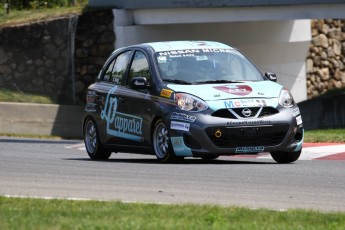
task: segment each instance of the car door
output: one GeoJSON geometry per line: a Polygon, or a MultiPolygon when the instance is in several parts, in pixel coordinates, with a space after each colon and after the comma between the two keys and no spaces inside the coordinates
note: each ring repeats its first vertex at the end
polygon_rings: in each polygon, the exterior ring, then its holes
{"type": "Polygon", "coordinates": [[[133,53],[131,50],[127,50],[113,56],[109,59],[101,73],[100,79],[96,87],[96,97],[100,107],[98,121],[98,128],[102,144],[113,145],[113,144],[120,145],[127,145],[129,137],[126,134],[126,130],[124,130],[124,122],[127,118],[122,114],[122,105],[123,99],[122,94],[127,71],[128,71],[128,65],[133,53]]]}
{"type": "Polygon", "coordinates": [[[136,50],[129,66],[129,69],[122,96],[123,96],[123,101],[121,107],[124,113],[131,116],[133,121],[135,120],[138,123],[136,123],[140,129],[136,129],[134,134],[143,138],[135,141],[130,144],[133,146],[145,146],[149,147],[151,142],[151,126],[152,120],[154,116],[154,107],[153,103],[151,99],[151,93],[153,89],[152,73],[150,69],[149,60],[145,54],[145,52],[141,50],[136,50]],[[134,89],[129,86],[131,79],[137,77],[145,77],[150,87],[143,89],[134,89]]]}

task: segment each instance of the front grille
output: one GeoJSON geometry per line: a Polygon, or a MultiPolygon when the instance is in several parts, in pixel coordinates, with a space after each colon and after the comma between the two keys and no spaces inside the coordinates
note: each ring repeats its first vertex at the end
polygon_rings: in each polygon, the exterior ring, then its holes
{"type": "Polygon", "coordinates": [[[227,109],[222,109],[215,111],[212,115],[212,116],[217,117],[223,118],[236,119],[236,117],[227,109]]]}
{"type": "Polygon", "coordinates": [[[221,109],[216,111],[211,115],[215,117],[216,117],[232,119],[247,118],[260,118],[270,116],[279,113],[279,112],[276,108],[270,107],[250,107],[246,108],[239,108],[225,109],[221,109]],[[245,116],[243,113],[243,109],[248,109],[252,112],[249,116],[245,116]]]}
{"type": "Polygon", "coordinates": [[[250,118],[257,117],[258,112],[261,110],[261,107],[253,107],[249,108],[237,108],[229,109],[230,112],[235,113],[238,117],[245,118],[250,118]],[[243,110],[249,110],[252,112],[247,116],[246,117],[243,113],[243,110]]]}
{"type": "Polygon", "coordinates": [[[259,118],[273,115],[278,113],[280,112],[276,109],[272,107],[264,107],[262,111],[260,113],[258,117],[259,117],[259,118]]]}
{"type": "Polygon", "coordinates": [[[255,126],[251,127],[226,127],[228,128],[220,127],[215,127],[207,128],[206,131],[207,135],[216,146],[222,148],[234,148],[238,147],[261,146],[275,146],[280,144],[284,139],[287,134],[289,128],[289,124],[280,124],[278,125],[255,126]],[[217,136],[215,134],[218,130],[222,133],[219,138],[219,131],[217,136]]]}

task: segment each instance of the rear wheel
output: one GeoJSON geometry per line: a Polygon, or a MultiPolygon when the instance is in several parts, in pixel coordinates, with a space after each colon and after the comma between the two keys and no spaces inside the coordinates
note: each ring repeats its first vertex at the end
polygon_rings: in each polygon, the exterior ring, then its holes
{"type": "Polygon", "coordinates": [[[302,150],[295,152],[272,152],[270,153],[273,159],[278,163],[284,164],[286,163],[290,163],[296,161],[300,156],[302,150]]]}
{"type": "Polygon", "coordinates": [[[176,157],[172,148],[170,140],[170,136],[167,128],[163,121],[160,119],[155,123],[152,138],[153,149],[156,156],[159,161],[164,162],[172,162],[177,160],[180,159],[176,157]]]}
{"type": "Polygon", "coordinates": [[[87,119],[84,125],[84,131],[83,133],[84,137],[84,141],[86,149],[86,150],[90,158],[94,160],[104,160],[109,158],[111,154],[111,152],[107,150],[105,150],[100,142],[99,136],[96,124],[91,118],[87,119]]]}

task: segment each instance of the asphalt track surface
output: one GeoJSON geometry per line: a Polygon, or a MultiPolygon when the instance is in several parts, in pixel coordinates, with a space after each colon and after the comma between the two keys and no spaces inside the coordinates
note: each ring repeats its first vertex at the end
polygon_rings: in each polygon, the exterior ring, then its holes
{"type": "Polygon", "coordinates": [[[253,208],[265,208],[281,210],[292,209],[312,209],[326,211],[345,211],[345,144],[332,145],[328,144],[320,144],[316,145],[306,144],[301,159],[292,164],[276,164],[266,153],[259,156],[235,157],[224,157],[211,161],[206,161],[199,159],[187,159],[181,164],[159,164],[154,156],[129,154],[123,153],[113,154],[108,161],[93,161],[89,159],[80,141],[61,141],[0,138],[0,196],[84,199],[109,200],[119,200],[125,202],[150,202],[167,204],[184,203],[231,205],[253,208]]]}

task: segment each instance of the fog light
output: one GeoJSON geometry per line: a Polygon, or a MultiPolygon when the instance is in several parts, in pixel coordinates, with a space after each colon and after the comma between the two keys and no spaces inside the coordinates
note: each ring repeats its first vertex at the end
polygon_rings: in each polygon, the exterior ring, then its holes
{"type": "Polygon", "coordinates": [[[222,136],[222,132],[218,129],[217,130],[214,135],[216,136],[214,137],[220,138],[222,136]]]}

